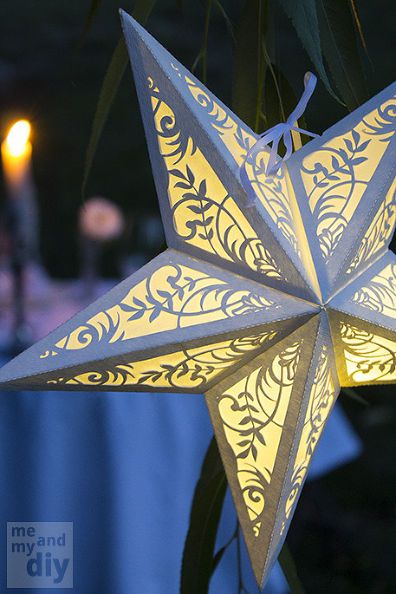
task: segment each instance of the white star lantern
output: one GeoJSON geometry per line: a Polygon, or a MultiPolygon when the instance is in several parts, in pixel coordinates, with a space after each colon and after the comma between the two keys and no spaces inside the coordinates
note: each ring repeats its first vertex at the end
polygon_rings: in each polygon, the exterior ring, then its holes
{"type": "Polygon", "coordinates": [[[121,13],[144,123],[169,249],[54,332],[6,365],[0,373],[1,387],[17,389],[151,391],[204,393],[257,581],[263,583],[284,541],[316,444],[342,386],[396,382],[396,258],[388,249],[396,218],[395,171],[396,83],[296,152],[274,174],[268,175],[269,148],[252,151],[258,137],[127,14],[121,13]],[[245,169],[254,197],[241,181],[241,167],[245,169]]]}

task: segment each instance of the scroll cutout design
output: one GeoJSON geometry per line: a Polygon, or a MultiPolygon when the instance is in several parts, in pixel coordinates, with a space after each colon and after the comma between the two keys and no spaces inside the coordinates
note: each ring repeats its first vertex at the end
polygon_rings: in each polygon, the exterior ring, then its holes
{"type": "Polygon", "coordinates": [[[298,497],[303,485],[310,463],[311,459],[335,400],[336,392],[329,363],[329,350],[327,346],[323,345],[319,357],[317,369],[315,375],[313,386],[312,386],[307,409],[295,460],[289,488],[289,494],[286,501],[285,510],[285,516],[281,526],[281,536],[287,526],[289,518],[297,502],[298,497]]]}
{"type": "Polygon", "coordinates": [[[396,263],[390,263],[381,271],[376,275],[366,284],[360,287],[354,294],[352,298],[353,302],[361,306],[376,312],[383,314],[392,318],[396,318],[396,263]]]}
{"type": "Polygon", "coordinates": [[[396,127],[396,100],[395,96],[370,113],[349,132],[331,139],[320,148],[304,158],[302,166],[302,179],[308,195],[310,209],[316,222],[316,231],[324,261],[329,261],[346,229],[389,144],[391,136],[396,127]]]}
{"type": "Polygon", "coordinates": [[[286,280],[283,274],[269,251],[258,237],[248,221],[211,166],[191,136],[186,135],[178,126],[175,114],[166,102],[162,99],[158,87],[149,79],[152,106],[160,153],[164,160],[169,178],[168,193],[175,231],[184,241],[202,250],[251,269],[271,278],[286,280]]]}
{"type": "MultiPolygon", "coordinates": [[[[286,167],[281,167],[275,175],[266,176],[266,170],[269,158],[269,151],[263,150],[249,158],[246,164],[246,169],[249,180],[258,198],[282,234],[287,240],[294,251],[299,255],[301,254],[298,241],[298,236],[296,230],[296,220],[290,196],[291,192],[291,186],[288,186],[288,176],[286,167]]],[[[293,199],[294,201],[294,194],[292,194],[293,199]]]]}
{"type": "Polygon", "coordinates": [[[64,376],[54,379],[48,380],[47,384],[66,384],[70,385],[118,387],[129,386],[146,386],[154,389],[162,388],[192,390],[203,390],[209,382],[242,361],[252,352],[271,342],[278,335],[274,329],[251,336],[227,340],[198,347],[186,349],[152,358],[126,364],[118,364],[109,369],[88,371],[70,377],[64,376]]]}
{"type": "MultiPolygon", "coordinates": [[[[286,168],[281,168],[275,176],[266,176],[266,170],[269,158],[269,150],[263,150],[247,161],[246,168],[250,182],[257,196],[277,227],[288,241],[290,245],[296,253],[300,254],[288,186],[286,168]]],[[[179,75],[185,82],[189,91],[197,102],[203,109],[207,118],[235,160],[238,166],[242,164],[249,150],[256,141],[257,136],[243,128],[213,99],[203,87],[186,75],[182,76],[179,70],[179,75]]],[[[178,70],[176,66],[172,65],[173,69],[178,70]]]]}
{"type": "Polygon", "coordinates": [[[362,241],[359,245],[358,250],[356,255],[347,269],[347,274],[351,274],[362,264],[373,258],[377,254],[388,245],[393,233],[396,220],[396,179],[395,179],[386,195],[385,199],[376,213],[369,227],[368,228],[362,241]]]}
{"type": "Polygon", "coordinates": [[[211,125],[232,155],[236,163],[240,166],[246,157],[247,153],[256,141],[256,135],[246,127],[243,127],[234,120],[230,113],[223,108],[213,97],[211,97],[205,88],[197,82],[192,80],[188,75],[183,75],[175,64],[171,64],[172,68],[177,72],[180,79],[186,83],[186,88],[188,89],[195,100],[202,108],[211,125]]]}
{"type": "Polygon", "coordinates": [[[302,339],[276,354],[271,363],[257,367],[244,378],[229,388],[217,398],[218,408],[226,439],[235,457],[237,468],[237,476],[255,536],[259,536],[261,524],[260,517],[264,510],[266,493],[271,481],[286,416],[301,352],[302,339]]]}
{"type": "Polygon", "coordinates": [[[225,281],[214,277],[204,271],[177,264],[167,264],[154,271],[149,277],[135,285],[120,302],[92,316],[85,324],[81,325],[55,344],[54,348],[45,352],[41,357],[55,356],[62,350],[77,350],[87,348],[91,343],[105,342],[109,344],[155,333],[179,329],[221,320],[240,315],[262,312],[270,308],[280,307],[270,299],[248,290],[239,289],[225,281]]]}
{"type": "Polygon", "coordinates": [[[396,381],[396,342],[374,333],[363,329],[349,323],[340,322],[340,330],[347,375],[350,381],[356,384],[366,384],[372,382],[396,381]]]}

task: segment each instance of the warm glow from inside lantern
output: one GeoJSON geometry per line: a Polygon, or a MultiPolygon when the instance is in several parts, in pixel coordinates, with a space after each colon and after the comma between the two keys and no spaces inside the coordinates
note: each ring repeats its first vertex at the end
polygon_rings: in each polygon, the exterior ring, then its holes
{"type": "Polygon", "coordinates": [[[27,149],[30,144],[29,140],[31,132],[31,125],[28,120],[23,119],[14,123],[11,127],[7,135],[6,140],[6,144],[8,151],[11,156],[16,157],[23,155],[27,149]]]}

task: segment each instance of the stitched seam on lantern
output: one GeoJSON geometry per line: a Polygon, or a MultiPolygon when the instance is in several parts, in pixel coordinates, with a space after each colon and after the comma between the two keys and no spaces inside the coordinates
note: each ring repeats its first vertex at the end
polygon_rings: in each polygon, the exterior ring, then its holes
{"type": "MultiPolygon", "coordinates": [[[[309,315],[310,319],[320,312],[307,312],[295,315],[291,315],[275,319],[269,322],[265,325],[275,324],[287,320],[292,320],[300,317],[309,315]]],[[[264,324],[257,324],[257,323],[236,328],[231,330],[237,332],[244,329],[249,330],[255,328],[259,328],[264,326],[264,324]]],[[[79,364],[84,365],[90,363],[95,364],[104,361],[109,358],[117,357],[117,353],[109,357],[105,357],[79,364]]],[[[13,376],[4,381],[5,384],[19,379],[23,380],[24,376],[13,376]]],[[[229,333],[229,329],[227,332],[220,332],[206,337],[208,338],[213,338],[222,336],[229,333]]],[[[57,371],[57,369],[38,372],[35,377],[37,377],[57,371]]],[[[75,366],[73,363],[62,367],[58,371],[69,369],[75,366]]],[[[184,340],[181,344],[179,341],[176,345],[185,344],[184,340]]],[[[304,324],[295,328],[294,332],[304,324]]],[[[195,340],[201,340],[198,336],[195,340]]],[[[178,351],[170,351],[170,353],[176,352],[178,351]]],[[[145,360],[143,359],[139,359],[136,361],[145,360]]]]}
{"type": "MultiPolygon", "coordinates": [[[[291,459],[293,455],[294,451],[294,447],[292,447],[288,459],[284,480],[283,479],[280,495],[279,501],[276,510],[275,517],[277,518],[283,500],[282,495],[286,480],[289,474],[291,459]]],[[[308,372],[307,377],[311,374],[318,338],[320,333],[320,321],[316,334],[314,346],[311,361],[308,372]]],[[[264,577],[265,570],[274,536],[274,530],[276,523],[276,521],[273,528],[272,528],[270,541],[263,569],[262,578],[264,577]]],[[[302,416],[302,405],[297,418],[296,428],[300,425],[300,421],[302,416]]],[[[304,481],[305,484],[305,478],[304,481]]]]}

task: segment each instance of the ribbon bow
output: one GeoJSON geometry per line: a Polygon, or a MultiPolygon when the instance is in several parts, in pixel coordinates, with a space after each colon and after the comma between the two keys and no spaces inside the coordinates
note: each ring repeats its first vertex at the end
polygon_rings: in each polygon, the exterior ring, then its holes
{"type": "Polygon", "coordinates": [[[240,176],[242,183],[249,194],[253,190],[246,171],[246,164],[259,152],[272,142],[270,154],[266,170],[266,175],[274,175],[282,162],[286,161],[291,155],[293,151],[292,136],[291,132],[294,131],[313,137],[317,137],[319,135],[300,128],[294,125],[297,120],[302,116],[315,89],[317,81],[317,77],[309,71],[304,75],[304,91],[297,105],[284,123],[279,123],[261,134],[255,144],[249,150],[240,169],[240,176]],[[278,145],[282,138],[286,149],[284,157],[280,158],[278,154],[278,145]]]}

